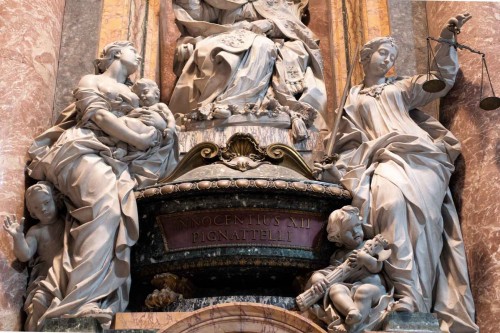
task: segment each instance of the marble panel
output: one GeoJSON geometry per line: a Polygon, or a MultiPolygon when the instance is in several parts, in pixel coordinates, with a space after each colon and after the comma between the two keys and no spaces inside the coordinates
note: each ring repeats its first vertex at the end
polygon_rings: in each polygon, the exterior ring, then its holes
{"type": "Polygon", "coordinates": [[[309,19],[308,26],[318,38],[321,52],[322,53],[324,70],[324,79],[328,98],[327,101],[327,115],[325,121],[330,124],[334,117],[334,110],[337,102],[336,93],[336,87],[334,71],[333,52],[332,16],[334,13],[332,10],[332,2],[329,0],[309,0],[309,19]]]}
{"type": "Polygon", "coordinates": [[[426,38],[428,35],[425,3],[423,2],[408,0],[388,0],[391,32],[390,33],[397,41],[399,47],[398,52],[398,57],[395,64],[397,74],[401,76],[408,76],[423,73],[427,70],[426,65],[426,38]]]}
{"type": "Polygon", "coordinates": [[[115,315],[114,330],[137,329],[151,329],[158,330],[168,326],[185,318],[191,314],[191,312],[128,312],[124,313],[118,313],[115,315]]]}
{"type": "MultiPolygon", "coordinates": [[[[500,287],[497,283],[500,279],[500,249],[498,243],[500,224],[500,202],[497,194],[500,189],[500,116],[499,109],[492,111],[484,111],[478,107],[481,78],[481,59],[479,55],[463,50],[458,50],[461,67],[454,89],[442,100],[441,111],[441,121],[449,127],[462,143],[462,157],[459,161],[451,186],[460,216],[467,255],[472,290],[476,308],[477,322],[482,333],[497,332],[500,315],[500,287]]],[[[494,74],[500,72],[500,57],[497,50],[500,33],[497,28],[500,20],[500,2],[427,2],[427,7],[430,35],[437,35],[442,21],[458,13],[468,11],[473,17],[458,36],[458,41],[485,53],[493,85],[498,90],[500,86],[500,78],[494,74]]],[[[488,88],[485,93],[492,94],[488,88]]]]}
{"type": "Polygon", "coordinates": [[[160,11],[159,15],[160,19],[160,29],[159,33],[160,39],[160,78],[161,82],[160,86],[162,102],[167,103],[170,99],[174,86],[176,80],[176,76],[173,71],[174,58],[176,46],[176,42],[180,35],[180,33],[175,23],[175,17],[172,5],[173,1],[169,0],[160,0],[160,11]]]}
{"type": "Polygon", "coordinates": [[[95,318],[86,317],[82,318],[50,318],[46,320],[43,330],[45,332],[91,332],[100,333],[103,331],[98,321],[95,318]]]}
{"type": "Polygon", "coordinates": [[[101,28],[99,46],[99,52],[103,49],[105,45],[113,41],[120,40],[129,40],[131,37],[129,29],[130,11],[130,0],[104,0],[101,18],[101,28]]]}
{"type": "Polygon", "coordinates": [[[308,332],[311,333],[326,333],[323,329],[312,321],[293,312],[282,309],[274,306],[252,303],[236,303],[231,303],[216,305],[201,309],[192,313],[182,320],[169,326],[163,328],[160,332],[177,333],[183,332],[196,333],[242,332],[253,333],[271,332],[290,333],[308,332]]]}
{"type": "MultiPolygon", "coordinates": [[[[344,26],[348,31],[345,42],[345,48],[348,48],[350,55],[348,59],[347,69],[350,66],[355,55],[356,46],[362,46],[367,40],[367,33],[368,25],[367,23],[366,0],[356,0],[352,1],[343,1],[344,26]]],[[[362,82],[364,76],[362,67],[360,63],[356,62],[352,76],[352,84],[354,85],[362,82]]],[[[346,74],[341,76],[346,78],[346,74]]],[[[340,88],[343,89],[343,84],[340,88]]]]}
{"type": "MultiPolygon", "coordinates": [[[[347,68],[346,64],[349,58],[346,51],[345,37],[348,32],[344,26],[343,8],[341,0],[331,0],[332,20],[332,55],[333,69],[335,84],[335,95],[331,96],[331,97],[335,98],[335,109],[342,95],[343,88],[346,80],[347,68]]],[[[333,124],[333,119],[331,119],[329,123],[333,124]]]]}
{"type": "Polygon", "coordinates": [[[144,71],[142,76],[157,81],[155,82],[160,82],[159,72],[160,74],[159,57],[159,30],[160,8],[160,0],[149,0],[147,3],[148,7],[147,18],[145,42],[144,43],[144,71]]]}
{"type": "Polygon", "coordinates": [[[367,16],[366,14],[367,22],[367,40],[377,37],[382,36],[386,36],[390,34],[390,28],[388,10],[388,5],[387,1],[367,1],[366,4],[367,10],[366,8],[367,16]]]}
{"type": "MultiPolygon", "coordinates": [[[[361,46],[369,40],[382,35],[388,35],[390,31],[388,2],[385,0],[356,0],[352,1],[338,0],[331,0],[333,38],[332,45],[333,52],[332,56],[333,60],[335,80],[336,100],[334,103],[335,108],[340,101],[342,95],[346,80],[348,69],[354,57],[354,52],[357,45],[361,46]]],[[[360,63],[356,63],[352,78],[352,84],[359,84],[363,78],[363,71],[360,63]]]]}
{"type": "Polygon", "coordinates": [[[228,296],[212,297],[192,298],[180,299],[169,305],[164,310],[171,312],[185,312],[194,311],[209,306],[220,304],[236,302],[248,302],[272,305],[289,310],[297,309],[296,308],[295,298],[291,297],[271,296],[228,296]]]}
{"type": "Polygon", "coordinates": [[[158,79],[156,74],[157,62],[158,62],[156,57],[158,45],[158,21],[159,1],[149,1],[143,0],[139,1],[125,0],[104,0],[103,6],[99,46],[99,50],[103,49],[105,45],[111,42],[119,40],[130,40],[144,59],[138,72],[131,76],[132,81],[144,76],[153,79],[158,79]]]}
{"type": "Polygon", "coordinates": [[[409,331],[413,332],[417,331],[428,332],[441,332],[439,325],[438,319],[434,315],[430,313],[418,313],[395,312],[390,314],[385,321],[384,327],[384,331],[391,332],[396,332],[409,331]]]}
{"type": "MultiPolygon", "coordinates": [[[[26,151],[34,136],[38,135],[50,125],[53,105],[53,99],[65,0],[43,0],[37,1],[5,0],[0,7],[0,97],[0,115],[2,120],[0,124],[0,215],[13,214],[20,216],[24,213],[24,189],[26,188],[24,170],[27,159],[26,151]]],[[[24,267],[16,262],[12,250],[12,238],[1,229],[0,234],[0,306],[0,330],[19,330],[21,326],[21,312],[24,290],[26,286],[26,274],[24,267]]]]}
{"type": "Polygon", "coordinates": [[[88,74],[94,74],[94,69],[93,62],[98,55],[99,33],[103,0],[67,0],[64,13],[63,34],[62,34],[59,64],[57,74],[57,80],[56,91],[53,114],[53,120],[55,121],[60,112],[70,104],[74,99],[72,92],[76,87],[81,77],[88,74]]]}
{"type": "MultiPolygon", "coordinates": [[[[398,45],[398,57],[395,64],[393,75],[404,76],[411,76],[417,74],[422,74],[427,72],[427,47],[426,38],[429,34],[427,24],[427,16],[425,2],[408,0],[388,0],[391,32],[391,36],[395,38],[398,45]]],[[[435,100],[430,103],[421,109],[428,114],[439,120],[439,100],[435,100]]]]}

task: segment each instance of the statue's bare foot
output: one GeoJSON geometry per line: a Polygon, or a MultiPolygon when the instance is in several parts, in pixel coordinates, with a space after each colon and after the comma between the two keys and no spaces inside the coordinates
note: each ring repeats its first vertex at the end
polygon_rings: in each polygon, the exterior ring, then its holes
{"type": "Polygon", "coordinates": [[[220,119],[226,119],[230,117],[232,115],[231,112],[227,106],[218,106],[214,108],[212,114],[213,118],[220,119]]]}
{"type": "Polygon", "coordinates": [[[346,324],[351,325],[361,322],[362,316],[358,309],[352,309],[354,310],[350,310],[345,319],[346,324]]]}
{"type": "Polygon", "coordinates": [[[414,307],[410,298],[406,296],[404,296],[395,303],[392,310],[396,312],[414,312],[414,307]]]}
{"type": "Polygon", "coordinates": [[[111,310],[105,309],[101,309],[97,304],[93,303],[84,306],[84,310],[81,312],[79,316],[84,317],[90,317],[94,318],[100,322],[101,324],[110,323],[113,317],[113,314],[111,310]]]}
{"type": "Polygon", "coordinates": [[[329,324],[328,328],[328,332],[337,333],[346,333],[348,332],[346,328],[343,324],[338,324],[340,325],[330,326],[329,324]]]}

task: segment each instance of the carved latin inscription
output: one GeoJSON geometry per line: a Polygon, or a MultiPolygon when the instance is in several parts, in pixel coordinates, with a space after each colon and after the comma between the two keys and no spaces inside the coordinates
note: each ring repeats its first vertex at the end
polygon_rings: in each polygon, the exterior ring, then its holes
{"type": "Polygon", "coordinates": [[[157,220],[162,230],[166,247],[168,251],[204,247],[240,245],[259,245],[300,248],[311,248],[316,247],[325,222],[319,214],[290,211],[256,210],[236,210],[226,209],[214,211],[201,211],[164,215],[159,216],[157,220]]]}

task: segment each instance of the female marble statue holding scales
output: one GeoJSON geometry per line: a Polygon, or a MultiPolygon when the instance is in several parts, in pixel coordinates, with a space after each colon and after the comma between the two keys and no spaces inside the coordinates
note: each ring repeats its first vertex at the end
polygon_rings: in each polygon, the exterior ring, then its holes
{"type": "MultiPolygon", "coordinates": [[[[385,76],[394,63],[398,50],[392,37],[375,38],[363,46],[360,58],[365,74],[363,83],[351,88],[341,121],[335,151],[341,158],[334,164],[316,164],[315,171],[323,181],[341,182],[352,194],[354,206],[360,208],[361,214],[372,227],[375,234],[382,234],[392,246],[392,254],[383,269],[391,278],[395,288],[395,296],[399,301],[395,308],[400,311],[435,312],[441,322],[441,329],[446,332],[478,332],[474,321],[474,308],[468,280],[467,266],[458,217],[448,187],[449,180],[454,169],[453,162],[460,153],[460,145],[456,138],[436,120],[415,109],[445,95],[453,86],[458,69],[457,49],[441,42],[436,51],[435,60],[446,86],[445,90],[439,93],[427,93],[422,87],[427,75],[418,75],[406,78],[389,78],[385,76]]],[[[451,19],[441,32],[441,38],[453,41],[454,35],[453,29],[459,29],[471,17],[468,13],[451,19]]]]}
{"type": "Polygon", "coordinates": [[[172,169],[177,163],[173,140],[163,138],[161,128],[165,129],[167,121],[157,112],[139,108],[139,99],[126,84],[129,76],[137,70],[141,59],[130,42],[113,42],[104,48],[103,57],[97,60],[98,74],[83,76],[74,92],[76,103],[64,111],[55,126],[48,130],[36,139],[29,151],[32,161],[28,167],[29,175],[36,179],[50,181],[67,199],[68,211],[70,215],[66,222],[62,255],[55,259],[46,279],[41,284],[41,290],[32,302],[37,302],[36,309],[46,309],[41,313],[32,314],[38,318],[38,330],[42,327],[45,319],[55,317],[95,317],[105,327],[110,325],[113,313],[126,310],[130,286],[130,248],[137,241],[139,224],[133,188],[153,184],[172,169]],[[117,141],[122,141],[143,153],[134,160],[125,162],[114,157],[113,148],[117,141]],[[132,110],[140,114],[135,132],[119,117],[125,117],[132,110]]]}

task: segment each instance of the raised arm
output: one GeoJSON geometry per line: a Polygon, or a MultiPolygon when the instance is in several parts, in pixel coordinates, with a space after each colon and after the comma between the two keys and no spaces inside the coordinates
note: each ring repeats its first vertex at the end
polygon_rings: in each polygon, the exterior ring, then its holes
{"type": "Polygon", "coordinates": [[[441,79],[445,84],[445,88],[439,92],[431,93],[423,90],[423,85],[427,79],[427,75],[418,75],[412,78],[410,84],[406,92],[409,103],[409,109],[413,109],[424,105],[437,98],[445,96],[453,86],[459,69],[459,63],[456,48],[451,45],[455,42],[453,30],[462,28],[464,23],[468,21],[471,17],[468,13],[463,13],[451,18],[448,21],[443,27],[440,36],[441,42],[436,46],[434,54],[435,56],[431,69],[432,79],[441,79]]]}
{"type": "Polygon", "coordinates": [[[15,215],[12,215],[12,217],[6,216],[4,220],[4,229],[12,236],[13,240],[13,248],[15,256],[22,262],[26,262],[32,258],[36,252],[37,248],[37,243],[36,239],[33,235],[33,232],[28,232],[26,239],[23,232],[25,217],[21,218],[20,222],[18,223],[15,215]]]}

